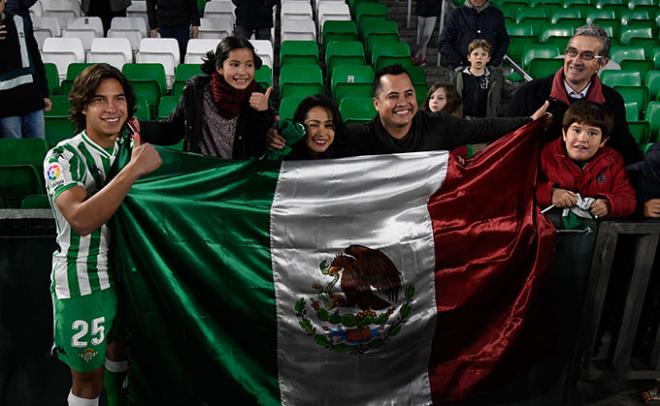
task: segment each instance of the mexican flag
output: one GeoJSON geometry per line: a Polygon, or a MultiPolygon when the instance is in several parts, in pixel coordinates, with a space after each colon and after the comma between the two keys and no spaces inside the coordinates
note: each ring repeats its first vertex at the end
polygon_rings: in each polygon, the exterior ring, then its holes
{"type": "Polygon", "coordinates": [[[270,404],[303,405],[429,404],[471,398],[508,373],[523,372],[525,340],[529,335],[529,319],[540,278],[548,266],[553,244],[553,227],[538,214],[532,199],[536,173],[537,125],[533,123],[496,142],[475,158],[463,163],[445,151],[298,162],[249,161],[230,162],[162,149],[163,167],[135,184],[113,220],[117,272],[130,349],[129,393],[134,404],[270,404]]]}

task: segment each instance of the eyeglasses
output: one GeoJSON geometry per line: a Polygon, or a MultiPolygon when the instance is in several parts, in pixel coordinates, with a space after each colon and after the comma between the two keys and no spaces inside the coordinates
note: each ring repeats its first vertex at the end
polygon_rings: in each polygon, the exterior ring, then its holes
{"type": "Polygon", "coordinates": [[[576,57],[579,55],[583,60],[587,61],[595,59],[599,60],[604,58],[605,57],[599,55],[595,55],[594,52],[590,51],[585,51],[579,52],[576,48],[570,47],[569,47],[565,50],[565,54],[570,57],[576,57]]]}

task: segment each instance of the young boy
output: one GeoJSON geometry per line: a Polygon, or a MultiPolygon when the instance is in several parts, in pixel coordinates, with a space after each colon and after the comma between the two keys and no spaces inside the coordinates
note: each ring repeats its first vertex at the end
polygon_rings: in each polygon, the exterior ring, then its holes
{"type": "Polygon", "coordinates": [[[569,208],[576,205],[578,192],[583,198],[590,197],[595,199],[588,210],[594,218],[619,218],[631,215],[635,209],[635,192],[627,177],[622,157],[619,153],[605,145],[610,135],[613,125],[612,115],[601,106],[592,102],[581,101],[571,105],[563,117],[563,137],[546,144],[541,153],[539,183],[536,190],[536,196],[539,206],[543,208],[552,205],[559,208],[569,208]]]}
{"type": "Polygon", "coordinates": [[[451,81],[463,98],[463,112],[465,117],[496,117],[501,104],[502,96],[510,98],[515,90],[512,85],[508,84],[499,70],[495,69],[489,69],[487,65],[491,59],[492,45],[484,39],[475,39],[468,46],[468,59],[470,66],[465,68],[459,67],[453,73],[451,81]]]}
{"type": "MultiPolygon", "coordinates": [[[[116,69],[106,64],[99,64],[86,68],[75,80],[70,95],[72,111],[71,118],[80,133],[60,143],[49,151],[44,161],[46,188],[57,225],[59,250],[54,251],[51,289],[54,317],[54,352],[72,371],[72,387],[67,401],[70,406],[97,406],[105,379],[114,377],[113,373],[125,371],[127,366],[120,347],[112,340],[117,308],[117,298],[108,264],[109,232],[106,223],[116,211],[132,185],[138,178],[158,168],[162,164],[158,152],[149,144],[140,145],[139,140],[135,140],[130,161],[112,180],[108,180],[108,173],[118,153],[119,143],[131,141],[119,136],[128,118],[135,112],[135,95],[126,78],[116,69]],[[104,365],[109,372],[104,373],[104,365]]],[[[106,382],[109,404],[116,404],[113,389],[106,382]]]]}

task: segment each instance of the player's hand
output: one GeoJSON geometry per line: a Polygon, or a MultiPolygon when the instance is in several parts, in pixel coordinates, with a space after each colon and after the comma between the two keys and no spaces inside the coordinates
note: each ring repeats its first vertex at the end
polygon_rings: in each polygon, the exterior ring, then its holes
{"type": "Polygon", "coordinates": [[[194,39],[198,38],[199,34],[199,26],[195,26],[193,25],[191,29],[191,38],[194,39]]]}
{"type": "Polygon", "coordinates": [[[49,112],[52,108],[52,101],[48,98],[44,98],[44,111],[49,112]]]}
{"type": "Polygon", "coordinates": [[[655,218],[660,218],[660,197],[655,199],[651,199],[645,202],[643,208],[643,213],[644,217],[655,218]]]}
{"type": "Polygon", "coordinates": [[[150,30],[150,37],[153,38],[157,38],[159,33],[159,29],[157,28],[150,30]]]}
{"type": "Polygon", "coordinates": [[[249,100],[249,104],[254,110],[259,111],[264,111],[268,110],[269,106],[269,98],[272,91],[272,87],[268,87],[264,94],[257,92],[251,93],[249,100]]]}
{"type": "Polygon", "coordinates": [[[142,144],[139,137],[133,137],[134,144],[129,165],[132,165],[138,178],[155,170],[161,166],[162,162],[160,155],[152,145],[148,143],[142,144]]]}
{"type": "Polygon", "coordinates": [[[3,23],[3,25],[0,25],[0,40],[2,40],[6,38],[7,30],[6,32],[6,27],[3,23]]]}
{"type": "Polygon", "coordinates": [[[601,218],[607,216],[609,213],[609,207],[606,199],[596,199],[592,204],[590,208],[590,211],[595,218],[601,218]]]}
{"type": "Polygon", "coordinates": [[[552,203],[555,207],[562,208],[569,208],[574,206],[577,201],[577,197],[575,193],[565,189],[555,188],[552,192],[552,203]]]}

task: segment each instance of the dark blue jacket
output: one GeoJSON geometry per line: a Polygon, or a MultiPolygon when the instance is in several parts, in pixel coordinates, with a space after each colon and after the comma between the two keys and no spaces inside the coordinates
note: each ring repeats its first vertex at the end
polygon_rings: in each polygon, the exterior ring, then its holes
{"type": "Polygon", "coordinates": [[[639,208],[647,201],[651,199],[660,198],[660,143],[655,143],[647,153],[644,160],[628,166],[628,173],[631,181],[637,192],[638,206],[639,208]]]}
{"type": "Polygon", "coordinates": [[[509,42],[509,37],[505,25],[504,17],[501,11],[491,5],[478,12],[473,7],[462,6],[449,13],[440,39],[439,46],[443,62],[453,69],[459,66],[468,66],[467,57],[468,44],[475,39],[479,38],[487,40],[492,46],[491,65],[496,66],[500,64],[506,52],[509,42]]]}

